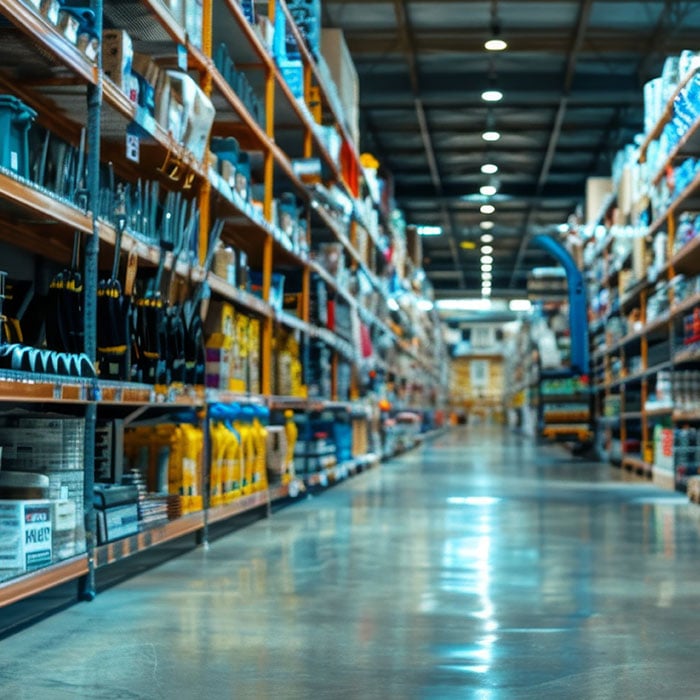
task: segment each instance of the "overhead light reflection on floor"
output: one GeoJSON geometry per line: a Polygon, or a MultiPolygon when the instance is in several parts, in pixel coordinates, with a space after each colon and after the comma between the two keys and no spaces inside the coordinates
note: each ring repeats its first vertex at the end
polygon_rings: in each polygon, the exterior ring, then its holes
{"type": "Polygon", "coordinates": [[[494,505],[502,500],[496,497],[482,496],[472,496],[470,497],[448,497],[447,502],[452,505],[485,506],[494,505]]]}

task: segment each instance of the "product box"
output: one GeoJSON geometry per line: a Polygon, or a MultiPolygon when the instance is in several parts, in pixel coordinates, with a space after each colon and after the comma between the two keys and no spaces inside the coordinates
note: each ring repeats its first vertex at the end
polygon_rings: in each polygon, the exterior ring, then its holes
{"type": "Polygon", "coordinates": [[[109,29],[104,31],[102,39],[102,62],[104,74],[114,82],[123,92],[127,93],[133,62],[133,46],[129,34],[123,30],[109,29]]]}
{"type": "Polygon", "coordinates": [[[206,386],[213,389],[226,390],[232,389],[231,382],[232,378],[231,374],[232,368],[232,354],[230,349],[211,347],[206,347],[206,386]]]}
{"type": "Polygon", "coordinates": [[[611,178],[603,177],[589,177],[586,182],[586,197],[585,202],[586,224],[593,224],[597,219],[600,214],[604,201],[613,192],[613,183],[611,178]]]}
{"type": "Polygon", "coordinates": [[[19,574],[48,566],[52,561],[52,523],[51,502],[47,500],[0,500],[0,577],[19,574]]]}
{"type": "Polygon", "coordinates": [[[84,420],[76,418],[54,417],[7,416],[0,420],[0,444],[2,451],[4,468],[47,473],[54,471],[83,470],[84,420]]]}
{"type": "Polygon", "coordinates": [[[235,335],[235,311],[233,306],[227,302],[211,301],[209,307],[204,328],[205,335],[207,338],[207,346],[213,348],[221,348],[230,349],[234,341],[235,335]]]}
{"type": "Polygon", "coordinates": [[[321,52],[337,89],[345,123],[355,143],[359,143],[359,78],[350,53],[344,38],[342,30],[335,28],[323,28],[321,34],[321,52]]]}
{"type": "Polygon", "coordinates": [[[282,476],[286,471],[287,440],[284,426],[268,426],[266,440],[266,466],[268,473],[275,476],[282,476]]]}
{"type": "Polygon", "coordinates": [[[85,552],[86,547],[84,526],[82,513],[83,509],[78,507],[73,500],[57,500],[51,502],[52,524],[52,557],[54,562],[63,560],[85,552]]]}

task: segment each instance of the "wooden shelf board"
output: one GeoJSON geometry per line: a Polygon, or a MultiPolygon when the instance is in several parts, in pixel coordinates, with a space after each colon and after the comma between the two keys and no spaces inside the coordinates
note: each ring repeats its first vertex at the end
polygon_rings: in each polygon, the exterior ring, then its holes
{"type": "Polygon", "coordinates": [[[196,532],[204,528],[204,511],[199,511],[151,528],[146,529],[136,534],[96,547],[94,554],[95,565],[98,569],[168,541],[196,532]]]}
{"type": "Polygon", "coordinates": [[[36,594],[70,581],[75,580],[88,573],[88,564],[87,555],[83,554],[72,558],[0,583],[0,608],[9,605],[36,594]]]}
{"type": "MultiPolygon", "coordinates": [[[[58,29],[51,24],[35,10],[25,3],[14,0],[3,0],[0,7],[4,18],[12,22],[20,31],[40,45],[43,51],[48,51],[57,64],[62,65],[87,83],[97,84],[97,68],[81,53],[77,47],[68,42],[58,29]]],[[[38,51],[36,60],[42,60],[38,51]]]]}
{"type": "Polygon", "coordinates": [[[207,522],[211,524],[221,521],[264,506],[268,506],[270,502],[270,492],[266,489],[257,492],[242,496],[227,504],[211,508],[207,512],[207,522]]]}

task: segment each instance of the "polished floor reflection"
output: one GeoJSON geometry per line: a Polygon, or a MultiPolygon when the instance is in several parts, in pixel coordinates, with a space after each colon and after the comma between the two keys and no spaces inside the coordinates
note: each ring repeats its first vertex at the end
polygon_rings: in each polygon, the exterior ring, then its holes
{"type": "Polygon", "coordinates": [[[698,698],[697,611],[700,594],[700,509],[681,496],[643,483],[623,482],[618,471],[572,458],[558,448],[533,446],[526,438],[482,426],[458,429],[400,459],[213,543],[209,551],[197,550],[102,593],[94,602],[78,604],[0,642],[0,698],[43,699],[326,698],[627,699],[698,698]]]}

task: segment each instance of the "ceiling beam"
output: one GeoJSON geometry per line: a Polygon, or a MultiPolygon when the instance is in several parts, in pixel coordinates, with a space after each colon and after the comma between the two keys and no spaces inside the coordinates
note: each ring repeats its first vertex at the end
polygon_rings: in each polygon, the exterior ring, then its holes
{"type": "MultiPolygon", "coordinates": [[[[444,29],[424,29],[415,38],[415,49],[421,56],[440,55],[448,59],[453,55],[460,60],[471,57],[483,57],[483,43],[488,31],[469,27],[455,27],[444,29]]],[[[350,28],[345,30],[345,37],[354,59],[358,65],[377,57],[387,59],[391,56],[400,57],[400,45],[398,36],[393,28],[376,28],[365,26],[356,29],[350,28]]],[[[558,28],[543,29],[508,29],[507,34],[509,55],[526,54],[553,54],[566,55],[570,42],[569,25],[558,28]]],[[[632,31],[611,30],[604,27],[598,27],[590,30],[582,44],[579,55],[585,57],[589,55],[599,59],[603,56],[612,58],[639,55],[640,46],[638,34],[632,31]]],[[[674,37],[669,37],[669,49],[679,51],[696,37],[697,29],[680,25],[674,37]]]]}
{"type": "Polygon", "coordinates": [[[524,221],[522,233],[522,239],[511,278],[511,285],[515,280],[515,275],[522,261],[524,252],[530,240],[530,232],[536,208],[544,190],[555,155],[568,105],[568,100],[573,86],[578,56],[588,26],[593,0],[581,0],[576,26],[576,31],[568,54],[561,100],[553,124],[551,134],[538,179],[536,189],[535,199],[524,221]]]}
{"type": "Polygon", "coordinates": [[[406,11],[404,0],[394,0],[394,10],[400,34],[401,43],[406,61],[408,65],[411,88],[414,100],[414,106],[432,182],[436,195],[441,201],[440,207],[444,226],[448,233],[450,246],[454,261],[455,268],[459,273],[464,284],[463,274],[459,259],[459,251],[456,241],[456,233],[448,209],[442,200],[443,194],[443,188],[431,135],[421,97],[416,54],[410,18],[406,11]]]}

